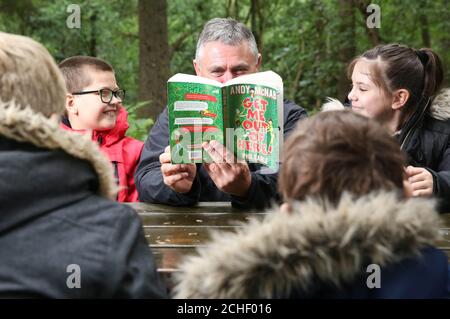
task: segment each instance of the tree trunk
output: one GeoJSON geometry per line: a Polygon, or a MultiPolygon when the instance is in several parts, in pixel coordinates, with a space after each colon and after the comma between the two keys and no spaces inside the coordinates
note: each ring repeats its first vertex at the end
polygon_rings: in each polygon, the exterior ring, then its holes
{"type": "Polygon", "coordinates": [[[340,21],[339,28],[339,34],[343,36],[342,46],[339,49],[338,58],[342,65],[340,74],[338,79],[337,88],[338,97],[340,100],[344,100],[350,90],[350,84],[346,73],[347,65],[356,54],[355,35],[355,4],[354,0],[339,0],[339,17],[340,21]]]}
{"type": "MultiPolygon", "coordinates": [[[[440,55],[443,61],[444,66],[446,66],[444,69],[446,73],[444,80],[443,87],[447,87],[450,86],[450,55],[447,53],[450,52],[450,32],[442,32],[438,38],[439,39],[440,55]]],[[[450,21],[448,18],[450,15],[450,6],[445,0],[441,2],[442,4],[440,12],[439,21],[442,28],[441,30],[450,30],[450,21]]],[[[436,19],[431,21],[436,22],[436,19]]]]}
{"type": "Polygon", "coordinates": [[[263,51],[263,36],[265,24],[265,21],[262,6],[259,0],[251,0],[250,11],[251,29],[253,34],[255,38],[256,43],[260,53],[264,52],[263,51]]]}
{"type": "MultiPolygon", "coordinates": [[[[378,28],[371,28],[365,27],[366,32],[373,47],[381,43],[382,41],[378,28]]],[[[367,0],[355,0],[357,1],[357,5],[363,17],[366,19],[368,14],[367,12],[367,8],[371,3],[373,1],[367,0]]]]}
{"type": "Polygon", "coordinates": [[[95,57],[97,56],[97,51],[96,26],[97,16],[97,12],[94,12],[90,17],[90,39],[88,45],[89,55],[95,57]]]}
{"type": "MultiPolygon", "coordinates": [[[[328,22],[325,13],[325,6],[323,2],[318,1],[312,2],[312,6],[314,14],[314,27],[316,35],[316,40],[319,45],[317,48],[316,53],[314,64],[316,69],[320,69],[323,62],[327,59],[326,55],[325,34],[325,29],[328,22]]],[[[323,89],[327,86],[326,80],[327,81],[326,77],[319,77],[316,82],[319,88],[323,89]]],[[[323,97],[317,96],[314,104],[316,108],[320,107],[321,103],[323,97]]],[[[297,75],[300,80],[301,70],[298,68],[296,77],[297,75]]]]}
{"type": "Polygon", "coordinates": [[[257,46],[259,43],[259,37],[257,25],[257,16],[258,0],[251,0],[250,10],[251,22],[251,29],[255,39],[257,46]]]}
{"type": "Polygon", "coordinates": [[[424,47],[430,48],[431,46],[431,41],[429,28],[429,24],[427,14],[428,14],[427,9],[426,11],[428,5],[427,1],[421,1],[419,7],[419,23],[421,31],[422,42],[424,47]]]}
{"type": "Polygon", "coordinates": [[[239,1],[237,0],[228,0],[225,7],[225,16],[227,17],[231,17],[237,20],[239,20],[239,1]]]}
{"type": "Polygon", "coordinates": [[[169,55],[168,34],[166,4],[166,0],[139,0],[138,9],[139,13],[139,101],[149,101],[149,104],[137,111],[140,118],[146,118],[150,117],[154,119],[157,117],[166,105],[166,82],[169,76],[170,54],[169,55]]]}
{"type": "Polygon", "coordinates": [[[429,28],[428,20],[426,15],[424,14],[420,14],[419,19],[420,23],[419,24],[421,28],[421,33],[423,45],[425,47],[431,48],[431,42],[429,28]]]}

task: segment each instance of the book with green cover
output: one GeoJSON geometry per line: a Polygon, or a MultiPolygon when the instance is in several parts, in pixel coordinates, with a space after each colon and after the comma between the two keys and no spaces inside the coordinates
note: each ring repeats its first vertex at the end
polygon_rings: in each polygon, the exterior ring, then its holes
{"type": "Polygon", "coordinates": [[[267,71],[240,76],[224,83],[197,76],[184,74],[177,74],[170,78],[167,83],[170,142],[172,163],[203,163],[212,161],[208,154],[202,147],[202,143],[215,140],[226,146],[228,150],[232,151],[236,159],[244,160],[250,163],[257,163],[274,170],[278,170],[283,128],[283,85],[281,77],[273,71],[267,71]]]}

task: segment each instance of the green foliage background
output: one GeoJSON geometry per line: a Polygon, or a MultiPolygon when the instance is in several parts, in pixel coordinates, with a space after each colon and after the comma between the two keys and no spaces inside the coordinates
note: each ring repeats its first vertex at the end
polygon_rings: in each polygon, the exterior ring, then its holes
{"type": "MultiPolygon", "coordinates": [[[[337,96],[337,83],[346,65],[337,58],[341,49],[350,43],[354,43],[358,55],[372,46],[366,33],[366,17],[357,11],[353,38],[349,32],[339,32],[339,1],[290,0],[259,1],[257,26],[263,26],[262,33],[257,35],[262,37],[263,70],[271,69],[283,76],[286,96],[314,113],[327,96],[337,96]]],[[[30,36],[44,44],[57,61],[73,55],[95,55],[108,61],[115,67],[118,83],[128,91],[126,105],[130,112],[130,135],[144,140],[154,119],[137,119],[135,110],[145,104],[137,100],[139,39],[138,34],[137,0],[79,0],[75,3],[81,7],[81,29],[70,29],[66,27],[66,20],[70,13],[66,11],[68,5],[75,1],[48,0],[0,0],[0,30],[30,36]]],[[[379,31],[383,43],[398,42],[417,48],[424,47],[419,20],[419,14],[427,15],[431,46],[441,57],[446,68],[446,79],[449,79],[450,49],[450,6],[448,0],[379,0],[375,2],[381,7],[381,27],[379,31]]],[[[210,18],[231,16],[245,22],[251,27],[251,0],[167,0],[167,9],[169,32],[169,44],[172,49],[171,60],[171,73],[193,73],[192,60],[194,56],[197,36],[203,24],[210,18]]]]}

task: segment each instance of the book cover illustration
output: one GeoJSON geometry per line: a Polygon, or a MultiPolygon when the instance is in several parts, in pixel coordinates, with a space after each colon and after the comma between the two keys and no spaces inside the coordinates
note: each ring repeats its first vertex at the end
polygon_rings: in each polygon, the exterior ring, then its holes
{"type": "Polygon", "coordinates": [[[227,102],[224,107],[229,119],[225,133],[228,148],[233,150],[236,157],[252,163],[259,163],[272,168],[276,168],[279,160],[278,139],[279,134],[278,99],[278,93],[276,89],[264,86],[251,84],[235,84],[225,88],[224,92],[227,102]]]}
{"type": "Polygon", "coordinates": [[[204,141],[216,140],[226,146],[238,159],[253,163],[259,163],[277,171],[279,163],[280,135],[282,131],[282,82],[278,75],[270,71],[238,77],[224,84],[212,80],[190,75],[177,74],[168,81],[168,101],[170,140],[172,163],[196,163],[211,162],[209,155],[201,148],[204,141]],[[280,83],[264,85],[258,83],[265,83],[267,73],[275,74],[280,83]]]}

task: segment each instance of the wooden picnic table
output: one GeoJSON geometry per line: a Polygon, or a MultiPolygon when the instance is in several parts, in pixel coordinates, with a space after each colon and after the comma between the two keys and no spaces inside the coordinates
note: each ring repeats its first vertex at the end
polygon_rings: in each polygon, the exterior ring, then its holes
{"type": "MultiPolygon", "coordinates": [[[[193,207],[176,207],[164,205],[141,203],[134,203],[130,204],[138,213],[142,220],[144,229],[145,236],[152,250],[155,257],[158,270],[163,273],[168,274],[177,271],[179,262],[185,257],[195,253],[196,248],[206,244],[210,237],[210,231],[218,230],[225,231],[231,231],[238,227],[242,227],[242,222],[247,222],[253,218],[259,219],[264,217],[266,213],[256,211],[240,210],[231,207],[230,203],[222,202],[203,202],[193,207]]],[[[435,245],[444,250],[450,258],[450,213],[442,215],[443,223],[443,227],[436,231],[440,232],[441,238],[435,245]]]]}
{"type": "Polygon", "coordinates": [[[159,272],[170,273],[177,271],[178,265],[182,258],[195,253],[196,248],[204,245],[210,238],[210,231],[218,230],[223,231],[231,231],[239,227],[242,227],[242,223],[248,222],[251,218],[262,218],[267,214],[262,212],[252,211],[245,211],[230,207],[230,203],[224,202],[202,202],[195,206],[191,207],[176,207],[156,204],[136,203],[130,204],[138,213],[142,220],[144,229],[145,236],[154,255],[159,272]]]}
{"type": "Polygon", "coordinates": [[[448,214],[442,214],[441,216],[443,223],[443,227],[439,229],[440,239],[436,244],[436,246],[440,248],[446,252],[450,262],[450,213],[446,213],[448,214]]]}

